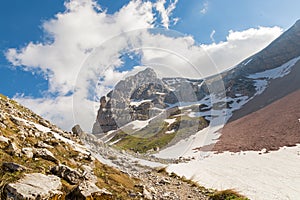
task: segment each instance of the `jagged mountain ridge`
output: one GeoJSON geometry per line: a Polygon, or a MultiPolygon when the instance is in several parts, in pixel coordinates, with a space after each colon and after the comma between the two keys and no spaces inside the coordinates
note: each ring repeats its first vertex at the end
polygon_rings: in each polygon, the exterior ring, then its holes
{"type": "Polygon", "coordinates": [[[97,119],[92,132],[95,134],[111,131],[116,129],[135,120],[147,120],[161,113],[161,109],[171,108],[173,104],[181,102],[196,102],[203,98],[208,92],[207,88],[203,86],[203,80],[194,80],[182,78],[167,78],[159,79],[154,70],[150,68],[147,68],[135,75],[122,80],[116,85],[114,89],[105,96],[101,97],[100,102],[100,108],[98,111],[97,119]]]}

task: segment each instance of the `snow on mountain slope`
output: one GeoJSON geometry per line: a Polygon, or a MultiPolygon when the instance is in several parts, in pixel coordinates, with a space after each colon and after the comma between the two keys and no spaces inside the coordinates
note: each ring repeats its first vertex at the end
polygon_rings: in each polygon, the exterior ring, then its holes
{"type": "Polygon", "coordinates": [[[270,79],[275,79],[280,78],[285,76],[291,72],[291,68],[300,60],[300,56],[289,61],[281,66],[274,69],[263,71],[265,72],[261,72],[249,75],[248,78],[255,80],[255,86],[257,91],[256,95],[261,94],[266,88],[270,79]]]}
{"type": "Polygon", "coordinates": [[[295,200],[299,198],[300,190],[300,170],[300,144],[295,147],[283,147],[278,151],[265,154],[261,154],[258,152],[248,152],[232,153],[226,152],[221,154],[205,153],[205,159],[203,155],[187,163],[169,165],[167,169],[168,172],[174,172],[179,175],[195,180],[206,187],[220,189],[220,190],[229,189],[235,189],[248,197],[252,200],[264,200],[268,199],[277,200],[295,200]]]}

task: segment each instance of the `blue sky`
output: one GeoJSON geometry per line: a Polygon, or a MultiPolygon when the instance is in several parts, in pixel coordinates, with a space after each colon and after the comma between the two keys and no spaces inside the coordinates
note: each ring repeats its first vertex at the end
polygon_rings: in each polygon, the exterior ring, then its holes
{"type": "MultiPolygon", "coordinates": [[[[0,92],[10,97],[14,97],[16,94],[34,99],[52,97],[63,92],[53,90],[49,91],[53,85],[51,78],[57,80],[57,77],[52,77],[51,67],[40,67],[31,67],[28,60],[14,65],[5,57],[5,53],[12,47],[18,51],[31,43],[35,44],[39,43],[43,44],[51,42],[53,38],[49,37],[49,33],[43,29],[43,24],[51,19],[55,19],[56,14],[65,12],[64,0],[5,0],[0,2],[0,88],[0,92]]],[[[300,19],[300,0],[288,0],[284,1],[278,0],[225,0],[178,0],[172,14],[169,13],[169,29],[174,30],[193,37],[198,43],[202,44],[211,45],[213,42],[218,43],[224,42],[228,39],[229,31],[240,32],[253,28],[257,29],[261,26],[266,27],[272,27],[277,26],[285,30],[295,23],[296,19],[300,19]],[[172,22],[177,19],[179,21],[175,24],[172,22]]],[[[98,3],[107,14],[113,15],[130,2],[129,0],[120,0],[116,1],[106,0],[97,0],[98,3]]],[[[154,23],[154,27],[163,27],[159,11],[153,9],[156,19],[154,23]]],[[[168,0],[164,4],[166,8],[173,2],[168,0]]],[[[43,115],[41,109],[36,111],[43,115]]],[[[157,1],[152,0],[153,4],[157,1]]]]}
{"type": "MultiPolygon", "coordinates": [[[[235,0],[228,0],[224,1],[218,0],[210,0],[206,1],[197,0],[179,1],[177,6],[172,15],[181,18],[177,24],[170,27],[171,29],[194,36],[197,41],[201,43],[211,43],[210,33],[215,30],[214,38],[216,42],[225,40],[229,30],[241,31],[251,27],[266,26],[279,26],[286,29],[292,25],[300,16],[299,11],[300,1],[296,0],[290,0],[283,2],[280,0],[266,0],[262,1],[258,0],[247,0],[243,1],[235,0]],[[206,13],[199,12],[205,8],[205,4],[207,4],[206,13]]],[[[41,23],[46,20],[53,18],[56,13],[64,11],[64,0],[31,0],[27,1],[19,0],[8,0],[1,1],[0,12],[0,25],[1,29],[0,36],[0,47],[1,51],[0,60],[0,92],[12,97],[17,93],[24,93],[28,95],[40,97],[43,91],[47,90],[47,82],[41,74],[37,73],[27,72],[11,66],[3,54],[8,48],[15,47],[23,47],[30,41],[42,41],[45,36],[41,27],[41,23]]],[[[100,0],[99,3],[109,13],[114,13],[130,1],[128,0],[120,0],[116,1],[106,0],[100,0]]]]}

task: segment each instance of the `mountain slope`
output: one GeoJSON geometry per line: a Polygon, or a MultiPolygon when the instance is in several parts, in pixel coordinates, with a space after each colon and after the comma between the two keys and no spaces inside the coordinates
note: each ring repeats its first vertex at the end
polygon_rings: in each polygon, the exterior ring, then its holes
{"type": "Polygon", "coordinates": [[[0,172],[0,187],[1,199],[32,199],[42,198],[43,199],[75,199],[96,198],[94,199],[128,198],[128,192],[138,192],[141,190],[134,187],[139,181],[110,167],[104,165],[94,158],[89,150],[83,145],[78,136],[61,130],[57,127],[16,102],[0,94],[0,161],[1,165],[0,172]]]}
{"type": "Polygon", "coordinates": [[[222,130],[222,134],[218,142],[214,145],[213,150],[216,151],[229,151],[234,152],[254,150],[255,151],[260,151],[264,149],[268,150],[277,150],[281,147],[286,146],[295,146],[296,144],[300,144],[300,94],[300,90],[298,90],[254,112],[227,124],[225,126],[222,130]]]}

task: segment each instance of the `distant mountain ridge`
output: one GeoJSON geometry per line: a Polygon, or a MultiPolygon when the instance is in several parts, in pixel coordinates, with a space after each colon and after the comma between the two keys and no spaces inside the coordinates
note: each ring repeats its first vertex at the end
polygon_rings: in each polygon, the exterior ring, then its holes
{"type": "MultiPolygon", "coordinates": [[[[131,148],[128,142],[123,143],[124,137],[128,141],[133,139],[126,133],[122,132],[120,128],[127,126],[137,127],[133,125],[144,121],[143,126],[138,127],[138,131],[131,129],[126,132],[137,134],[145,134],[148,128],[152,127],[149,131],[153,129],[154,119],[161,115],[165,115],[165,121],[161,120],[162,124],[154,128],[162,138],[167,134],[175,134],[163,144],[158,145],[161,149],[169,145],[191,135],[222,118],[226,121],[234,121],[260,109],[274,102],[300,88],[299,80],[300,40],[300,19],[294,25],[264,49],[258,53],[246,59],[235,67],[220,74],[205,78],[206,79],[193,80],[185,78],[167,78],[159,79],[151,68],[146,69],[133,76],[129,77],[119,82],[114,89],[107,95],[101,98],[101,104],[93,130],[93,134],[99,134],[115,145],[119,144],[125,148],[131,148]],[[184,134],[180,132],[180,125],[187,117],[191,127],[199,127],[192,130],[188,130],[190,134],[184,134]],[[208,125],[196,125],[195,121],[205,119],[208,125]],[[165,114],[172,108],[173,114],[165,114]],[[168,145],[165,144],[173,140],[175,140],[168,145]],[[172,123],[166,123],[173,119],[172,123]],[[173,139],[179,135],[178,139],[173,139]]],[[[142,144],[146,147],[146,141],[142,144]]],[[[185,124],[184,128],[188,128],[185,124]]]]}

